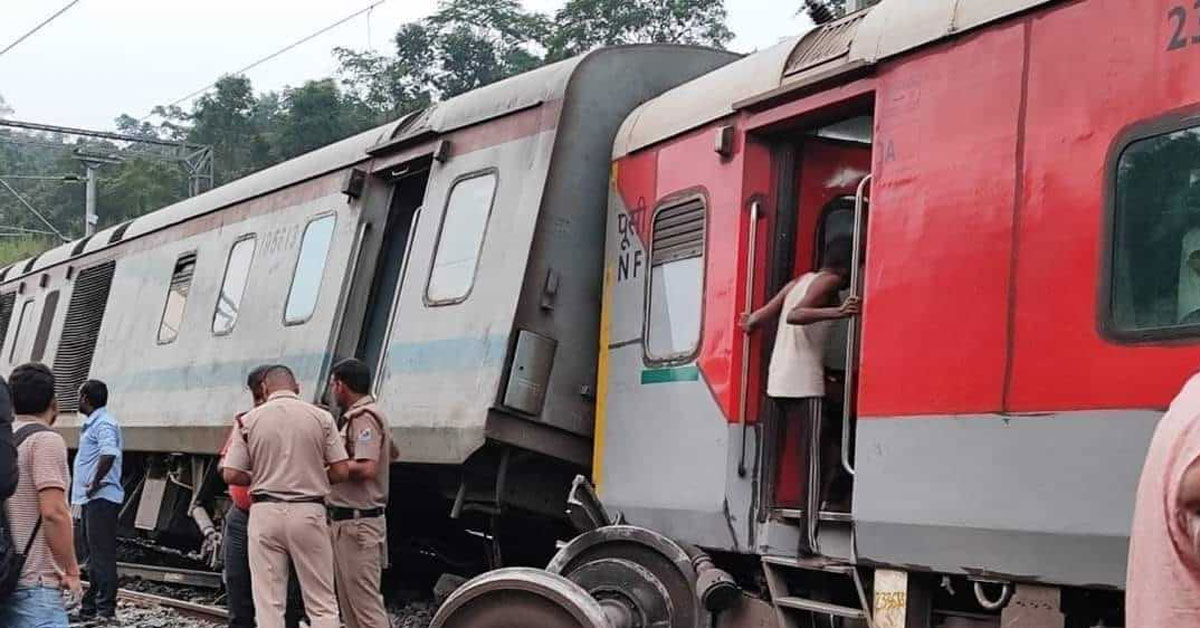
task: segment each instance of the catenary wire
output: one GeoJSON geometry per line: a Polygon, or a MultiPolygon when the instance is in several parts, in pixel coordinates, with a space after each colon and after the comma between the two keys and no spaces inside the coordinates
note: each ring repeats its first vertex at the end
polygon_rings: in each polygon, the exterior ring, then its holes
{"type": "Polygon", "coordinates": [[[2,56],[33,35],[60,16],[68,10],[77,4],[81,0],[73,0],[44,20],[29,31],[19,37],[14,41],[0,51],[0,56],[2,56]]]}
{"type": "MultiPolygon", "coordinates": [[[[289,51],[387,2],[389,0],[377,0],[371,4],[288,45],[266,56],[261,58],[242,68],[231,73],[233,75],[240,75],[289,51]]],[[[171,107],[187,101],[208,91],[216,85],[216,81],[209,84],[169,103],[165,108],[171,107]]],[[[138,123],[155,114],[151,113],[137,120],[138,123]]]]}

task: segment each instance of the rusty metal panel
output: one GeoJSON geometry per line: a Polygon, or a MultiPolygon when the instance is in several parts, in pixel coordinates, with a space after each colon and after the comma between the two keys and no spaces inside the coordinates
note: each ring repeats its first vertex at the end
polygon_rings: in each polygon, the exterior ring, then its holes
{"type": "Polygon", "coordinates": [[[1058,587],[1017,584],[1011,602],[1001,611],[1001,628],[1065,628],[1065,615],[1060,611],[1061,591],[1058,587]]]}

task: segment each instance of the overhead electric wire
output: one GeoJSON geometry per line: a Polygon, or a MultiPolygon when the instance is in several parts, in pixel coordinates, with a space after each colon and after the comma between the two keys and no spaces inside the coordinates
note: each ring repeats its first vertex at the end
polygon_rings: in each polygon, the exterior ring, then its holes
{"type": "Polygon", "coordinates": [[[44,20],[29,31],[22,35],[16,40],[0,51],[0,57],[30,37],[48,24],[56,19],[79,2],[81,0],[73,0],[44,20]]]}
{"type": "MultiPolygon", "coordinates": [[[[383,4],[389,0],[378,0],[368,6],[357,11],[302,38],[242,68],[231,73],[233,75],[240,75],[289,51],[383,4]]],[[[216,81],[207,85],[169,103],[165,108],[169,108],[189,100],[208,91],[216,85],[216,81]]],[[[150,113],[138,120],[140,122],[154,114],[150,113]]]]}
{"type": "Polygon", "coordinates": [[[46,218],[10,185],[4,180],[0,178],[0,185],[7,189],[15,197],[32,213],[56,235],[64,242],[68,242],[71,240],[65,236],[46,218]]]}

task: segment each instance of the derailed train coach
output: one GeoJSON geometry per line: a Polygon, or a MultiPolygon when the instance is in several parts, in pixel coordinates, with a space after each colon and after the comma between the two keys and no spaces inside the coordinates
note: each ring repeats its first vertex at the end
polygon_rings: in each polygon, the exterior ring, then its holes
{"type": "Polygon", "coordinates": [[[434,627],[484,628],[517,608],[538,627],[725,626],[1019,627],[1026,628],[1120,626],[1132,508],[1140,470],[1156,420],[1200,362],[1200,215],[1195,193],[1200,163],[1200,61],[1195,9],[1165,0],[1139,2],[1020,0],[886,0],[677,87],[635,109],[617,134],[611,170],[592,496],[577,489],[571,504],[588,530],[563,547],[544,572],[492,572],[460,589],[440,610],[434,627]],[[829,382],[822,427],[840,433],[832,466],[819,436],[781,414],[764,392],[774,327],[747,336],[738,318],[762,305],[792,278],[819,266],[824,243],[850,235],[856,255],[850,290],[865,300],[859,321],[843,325],[825,357],[829,382]]]}
{"type": "Polygon", "coordinates": [[[57,374],[62,427],[71,443],[78,437],[77,389],[87,376],[107,380],[125,436],[127,501],[120,520],[126,533],[156,542],[213,549],[226,501],[215,465],[236,413],[249,405],[244,376],[257,364],[282,362],[296,371],[305,397],[320,402],[330,366],[337,357],[361,356],[376,370],[375,391],[402,453],[394,474],[393,505],[405,514],[392,518],[395,552],[418,544],[418,553],[435,553],[461,539],[447,536],[472,530],[490,542],[489,556],[547,553],[554,534],[533,535],[560,519],[571,476],[590,463],[607,163],[615,130],[634,105],[736,58],[732,53],[682,46],[652,45],[606,48],[490,85],[9,267],[0,272],[0,370],[31,360],[47,362],[57,374]]]}

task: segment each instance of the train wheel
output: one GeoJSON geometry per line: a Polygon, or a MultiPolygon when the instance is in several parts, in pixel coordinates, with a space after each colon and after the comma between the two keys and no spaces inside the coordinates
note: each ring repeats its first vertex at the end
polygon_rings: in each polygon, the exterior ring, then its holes
{"type": "Polygon", "coordinates": [[[560,576],[540,570],[527,568],[508,568],[487,573],[472,579],[457,589],[438,610],[429,628],[509,628],[517,626],[524,628],[612,628],[603,606],[578,585],[560,576]]]}
{"type": "Polygon", "coordinates": [[[603,606],[615,628],[697,628],[702,625],[705,614],[699,603],[696,591],[696,572],[688,555],[680,546],[666,537],[646,529],[633,526],[620,525],[602,527],[577,537],[560,550],[546,570],[561,575],[580,586],[603,606]]]}

